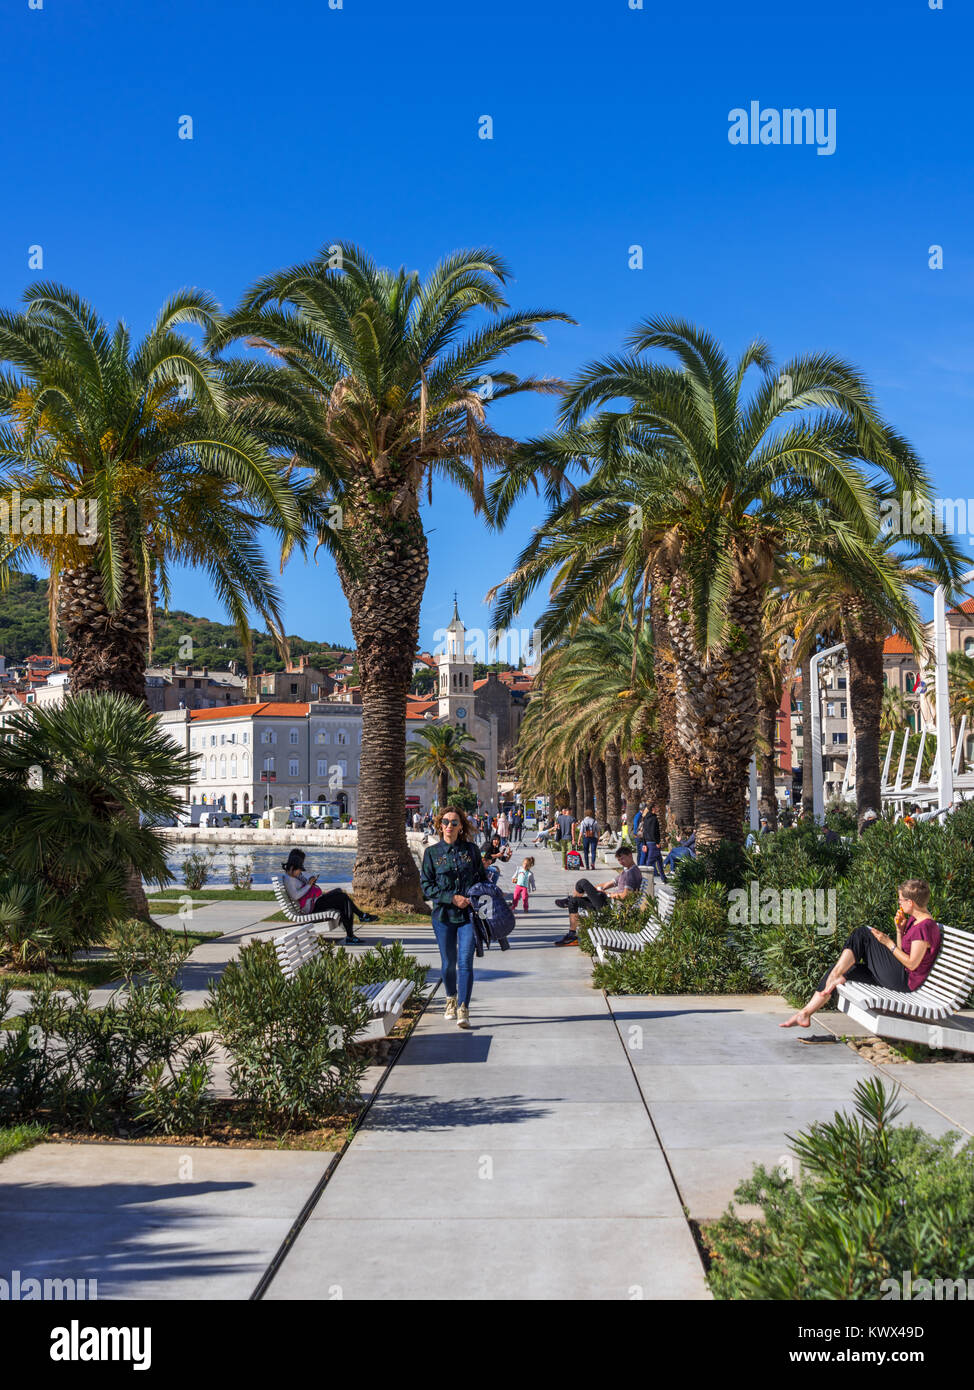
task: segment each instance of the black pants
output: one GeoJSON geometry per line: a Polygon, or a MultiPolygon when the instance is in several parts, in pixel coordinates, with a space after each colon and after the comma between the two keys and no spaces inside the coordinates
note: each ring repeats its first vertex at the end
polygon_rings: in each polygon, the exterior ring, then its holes
{"type": "MultiPolygon", "coordinates": [[[[878,985],[889,989],[907,992],[909,988],[907,970],[893,955],[891,951],[874,937],[867,927],[858,927],[850,934],[842,948],[853,952],[857,963],[846,973],[847,981],[878,985]]],[[[819,991],[824,990],[830,970],[822,978],[818,986],[819,991]]]]}
{"type": "Polygon", "coordinates": [[[338,912],[347,937],[354,935],[353,928],[353,914],[357,910],[351,898],[344,890],[336,888],[322,893],[313,905],[313,912],[318,913],[334,909],[338,912]]]}
{"type": "Polygon", "coordinates": [[[574,913],[582,909],[594,911],[606,906],[610,901],[606,894],[596,888],[586,879],[579,879],[576,883],[570,913],[574,913]]]}

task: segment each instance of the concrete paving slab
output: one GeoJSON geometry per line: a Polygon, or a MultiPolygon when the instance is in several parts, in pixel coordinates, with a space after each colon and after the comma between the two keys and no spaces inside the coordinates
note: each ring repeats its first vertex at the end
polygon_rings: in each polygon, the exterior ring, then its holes
{"type": "Polygon", "coordinates": [[[97,1279],[98,1298],[243,1299],[249,1297],[318,1179],[334,1159],[334,1155],[260,1150],[225,1150],[154,1145],[45,1144],[5,1160],[0,1169],[0,1268],[18,1268],[23,1276],[97,1279]]]}
{"type": "Polygon", "coordinates": [[[462,1101],[509,1099],[543,1103],[556,1102],[566,1105],[628,1103],[639,1097],[630,1070],[621,1057],[617,1065],[564,1067],[541,1063],[533,1066],[512,1066],[487,1062],[482,1066],[444,1063],[418,1066],[396,1065],[383,1089],[383,1097],[407,1099],[411,1094],[436,1094],[462,1101]]]}
{"type": "Polygon", "coordinates": [[[425,1300],[561,1300],[706,1299],[710,1297],[691,1235],[682,1216],[631,1219],[546,1219],[344,1220],[307,1222],[265,1295],[273,1300],[341,1297],[345,1300],[398,1300],[406,1297],[425,1300]],[[421,1261],[403,1259],[402,1251],[422,1250],[421,1261]]]}
{"type": "Polygon", "coordinates": [[[488,1146],[479,1142],[470,1146],[434,1152],[404,1149],[392,1153],[373,1149],[359,1156],[355,1164],[340,1164],[327,1188],[327,1200],[319,1203],[310,1220],[329,1222],[340,1219],[425,1219],[431,1222],[487,1217],[510,1220],[532,1217],[575,1218],[582,1212],[589,1218],[637,1218],[673,1215],[673,1185],[662,1153],[658,1150],[593,1149],[586,1152],[584,1163],[584,1194],[580,1189],[580,1174],[575,1164],[566,1164],[563,1151],[499,1149],[491,1153],[488,1146]]]}
{"type": "Polygon", "coordinates": [[[865,1065],[852,1059],[849,1063],[830,1066],[794,1064],[789,1066],[756,1067],[735,1065],[688,1065],[679,1067],[639,1064],[638,1079],[651,1113],[660,1103],[675,1102],[761,1101],[800,1098],[805,1100],[830,1099],[837,1094],[851,1094],[854,1084],[870,1075],[865,1065]]]}
{"type": "Polygon", "coordinates": [[[388,1096],[384,1087],[352,1144],[356,1153],[369,1149],[434,1151],[476,1143],[491,1153],[503,1149],[538,1149],[570,1152],[609,1148],[614,1150],[659,1148],[638,1093],[630,1103],[564,1105],[523,1096],[458,1099],[434,1093],[388,1096]]]}
{"type": "Polygon", "coordinates": [[[449,1064],[480,1065],[490,1062],[493,1067],[526,1067],[543,1066],[576,1069],[581,1061],[588,1067],[621,1064],[619,1039],[611,1025],[590,1025],[586,1034],[576,1035],[570,1040],[540,1036],[536,1033],[514,1038],[493,1030],[472,1031],[472,1036],[466,1037],[453,1024],[444,1024],[451,1032],[435,1032],[416,1039],[414,1046],[407,1048],[399,1063],[401,1069],[408,1070],[413,1067],[449,1064]]]}

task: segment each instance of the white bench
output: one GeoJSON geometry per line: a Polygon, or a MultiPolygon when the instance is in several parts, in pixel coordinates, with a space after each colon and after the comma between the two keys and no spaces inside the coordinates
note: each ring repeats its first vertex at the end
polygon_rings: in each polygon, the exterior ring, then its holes
{"type": "Polygon", "coordinates": [[[337,909],[329,909],[315,913],[303,913],[298,911],[283,884],[283,879],[279,876],[274,876],[271,881],[276,900],[288,921],[302,925],[317,922],[331,921],[333,925],[341,923],[341,917],[337,909]]]}
{"type": "MultiPolygon", "coordinates": [[[[392,1031],[401,1014],[403,1006],[413,991],[414,983],[401,978],[357,987],[371,1005],[372,1020],[355,1035],[355,1041],[364,1041],[385,1036],[392,1031]]],[[[303,924],[273,938],[279,966],[285,978],[292,981],[300,968],[320,951],[320,936],[308,925],[303,924]]]]}
{"type": "Polygon", "coordinates": [[[936,960],[924,984],[915,991],[894,991],[875,985],[849,982],[836,988],[838,1008],[875,1034],[937,1047],[949,1047],[968,1052],[974,1051],[974,1031],[960,1026],[943,1025],[964,1006],[974,987],[974,932],[941,925],[942,941],[936,960]]]}
{"type": "MultiPolygon", "coordinates": [[[[588,932],[599,962],[604,961],[608,953],[620,953],[641,950],[655,940],[667,919],[657,905],[657,917],[649,919],[639,931],[631,932],[605,927],[595,927],[588,932]]],[[[645,907],[656,894],[656,885],[666,886],[655,875],[650,879],[644,878],[639,894],[638,907],[645,907]]],[[[668,910],[672,913],[672,904],[668,910]]]]}

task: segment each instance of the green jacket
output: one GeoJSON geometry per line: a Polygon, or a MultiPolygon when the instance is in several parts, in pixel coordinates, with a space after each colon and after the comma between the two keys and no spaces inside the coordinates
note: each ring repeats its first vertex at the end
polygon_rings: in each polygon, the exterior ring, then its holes
{"type": "Polygon", "coordinates": [[[424,898],[434,909],[440,909],[443,922],[456,926],[470,919],[470,910],[456,907],[452,901],[454,895],[465,895],[470,887],[485,880],[485,871],[479,848],[475,843],[463,841],[451,846],[440,840],[426,849],[421,867],[421,885],[424,898]]]}

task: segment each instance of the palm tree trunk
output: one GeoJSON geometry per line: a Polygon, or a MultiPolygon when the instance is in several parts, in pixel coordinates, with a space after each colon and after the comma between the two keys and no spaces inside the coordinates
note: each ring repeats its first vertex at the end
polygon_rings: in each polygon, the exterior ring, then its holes
{"type": "Polygon", "coordinates": [[[846,599],[842,606],[842,635],[846,644],[849,669],[849,694],[856,745],[856,788],[857,820],[861,829],[865,811],[881,812],[880,724],[883,692],[883,645],[889,631],[871,608],[855,599],[846,599]]]}
{"type": "Polygon", "coordinates": [[[759,681],[759,697],[760,703],[758,723],[759,746],[758,759],[758,770],[760,790],[759,810],[762,816],[767,818],[771,829],[778,830],[778,810],[775,780],[777,717],[780,701],[773,686],[763,673],[759,681]]]}
{"type": "Polygon", "coordinates": [[[694,826],[694,784],[677,731],[677,672],[668,619],[670,593],[673,580],[672,568],[659,561],[653,568],[651,587],[651,622],[653,633],[653,657],[660,725],[666,757],[669,812],[668,830],[673,837],[683,838],[694,826]]]}
{"type": "Polygon", "coordinates": [[[438,774],[437,783],[437,794],[440,811],[447,805],[449,793],[449,788],[448,775],[446,771],[442,771],[438,774]]]}
{"type": "Polygon", "coordinates": [[[770,570],[769,556],[737,549],[726,608],[730,641],[705,663],[697,647],[691,616],[693,609],[690,575],[677,573],[672,583],[667,618],[677,665],[677,733],[694,779],[696,847],[698,851],[716,847],[722,840],[743,843],[745,796],[758,719],[757,674],[760,663],[763,607],[770,570]]]}
{"type": "MultiPolygon", "coordinates": [[[[61,571],[58,595],[58,618],[71,652],[70,688],[72,693],[122,693],[142,705],[146,704],[145,670],[148,653],[148,619],[145,593],[134,565],[128,563],[124,570],[121,602],[113,613],[104,602],[102,573],[94,564],[86,564],[61,571]]],[[[128,873],[127,894],[132,914],[135,918],[161,928],[151,917],[140,873],[133,866],[128,873]]]]}
{"type": "Polygon", "coordinates": [[[595,807],[595,817],[600,825],[606,825],[608,821],[608,816],[606,792],[606,770],[604,760],[592,754],[591,762],[593,777],[593,784],[595,807]]]}
{"type": "Polygon", "coordinates": [[[406,840],[405,809],[406,702],[418,640],[419,614],[428,572],[428,549],[414,496],[407,515],[390,518],[374,503],[369,485],[364,480],[350,491],[352,504],[345,509],[345,540],[356,557],[354,571],[339,563],[339,576],[350,607],[351,625],[357,649],[363,707],[357,850],[353,881],[354,896],[370,909],[414,911],[423,909],[418,868],[406,840]]]}
{"type": "Polygon", "coordinates": [[[582,807],[583,815],[591,812],[594,816],[595,800],[595,790],[591,764],[587,757],[580,755],[579,763],[582,785],[582,807]]]}
{"type": "Polygon", "coordinates": [[[606,775],[606,815],[609,826],[614,831],[620,829],[622,818],[622,800],[620,780],[620,760],[617,745],[611,744],[606,750],[604,764],[606,775]]]}

